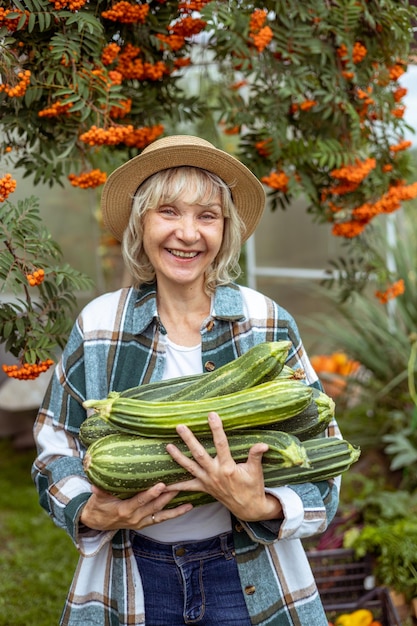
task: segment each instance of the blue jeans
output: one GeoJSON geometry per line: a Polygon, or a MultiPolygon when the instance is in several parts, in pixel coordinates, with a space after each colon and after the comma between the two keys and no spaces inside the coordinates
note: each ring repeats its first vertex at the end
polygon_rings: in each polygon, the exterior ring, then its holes
{"type": "Polygon", "coordinates": [[[145,612],[146,626],[184,626],[184,624],[197,624],[203,626],[250,626],[250,620],[241,586],[234,554],[232,534],[228,533],[206,540],[189,543],[165,544],[137,535],[133,536],[133,549],[144,587],[145,612]]]}

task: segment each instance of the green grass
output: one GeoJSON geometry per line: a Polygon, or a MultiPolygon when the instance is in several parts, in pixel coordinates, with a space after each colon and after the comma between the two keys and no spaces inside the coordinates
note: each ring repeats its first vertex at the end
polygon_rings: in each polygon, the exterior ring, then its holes
{"type": "Polygon", "coordinates": [[[16,451],[8,440],[2,439],[0,445],[0,626],[57,626],[76,564],[78,556],[76,549],[64,531],[56,527],[38,503],[38,496],[30,475],[31,465],[35,456],[35,450],[16,451]]]}

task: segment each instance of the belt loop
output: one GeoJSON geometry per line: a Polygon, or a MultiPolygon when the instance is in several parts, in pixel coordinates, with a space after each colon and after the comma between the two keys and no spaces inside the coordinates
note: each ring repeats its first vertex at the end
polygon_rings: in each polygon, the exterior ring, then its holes
{"type": "Polygon", "coordinates": [[[230,557],[233,553],[233,537],[232,533],[228,533],[220,535],[220,546],[223,553],[226,558],[230,558],[230,557]]]}

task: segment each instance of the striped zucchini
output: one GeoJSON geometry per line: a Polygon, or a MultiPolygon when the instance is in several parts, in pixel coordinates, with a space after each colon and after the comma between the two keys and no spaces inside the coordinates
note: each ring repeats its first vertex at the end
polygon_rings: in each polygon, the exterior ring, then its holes
{"type": "Polygon", "coordinates": [[[274,378],[278,375],[284,365],[292,344],[288,341],[279,341],[275,342],[265,342],[255,345],[245,353],[230,362],[207,374],[203,375],[201,379],[191,384],[171,396],[170,400],[190,401],[226,395],[252,387],[260,383],[266,376],[270,375],[274,378]]]}
{"type": "Polygon", "coordinates": [[[176,436],[176,425],[187,424],[197,436],[211,433],[207,418],[209,411],[218,413],[226,431],[255,427],[259,425],[277,422],[298,414],[310,404],[313,392],[311,387],[297,380],[276,380],[272,381],[220,397],[207,398],[199,401],[182,401],[150,402],[114,396],[101,400],[88,400],[83,403],[84,408],[93,408],[103,417],[119,428],[145,436],[154,437],[163,437],[176,436]]]}
{"type": "MultiPolygon", "coordinates": [[[[106,435],[126,432],[126,429],[122,430],[98,413],[95,413],[86,418],[80,428],[80,439],[84,446],[87,447],[100,438],[106,435]]],[[[168,386],[158,388],[158,383],[152,383],[137,387],[120,393],[120,397],[155,400],[162,398],[168,400],[169,394],[165,397],[165,393],[169,390],[168,386]],[[139,393],[142,386],[144,389],[143,394],[139,393]]],[[[306,376],[302,370],[296,370],[284,365],[277,378],[281,380],[301,380],[306,376]]],[[[187,385],[190,378],[195,379],[201,374],[196,376],[184,377],[188,380],[184,383],[175,383],[174,387],[180,388],[183,385],[187,385]]],[[[313,418],[318,413],[310,410],[307,416],[306,414],[306,419],[310,420],[310,412],[313,418]]],[[[309,411],[309,407],[302,412],[304,413],[309,411]]],[[[291,433],[291,428],[286,430],[291,433]]],[[[170,381],[161,381],[163,383],[170,381]]]]}
{"type": "Polygon", "coordinates": [[[108,419],[103,418],[100,414],[92,414],[84,420],[80,427],[79,436],[81,442],[86,448],[96,441],[108,435],[120,433],[120,429],[110,423],[108,419]]]}
{"type": "MultiPolygon", "coordinates": [[[[290,468],[276,468],[267,462],[263,464],[265,487],[274,487],[311,482],[318,482],[331,479],[346,472],[360,458],[360,449],[351,445],[348,441],[334,437],[313,439],[303,442],[311,467],[307,468],[298,467],[290,468]]],[[[183,503],[191,502],[195,506],[211,503],[215,501],[213,497],[206,493],[200,492],[180,492],[170,501],[166,508],[172,508],[183,503]]]]}
{"type": "Polygon", "coordinates": [[[169,399],[171,395],[175,394],[187,387],[189,385],[199,380],[208,374],[196,374],[194,375],[179,377],[144,384],[119,392],[109,392],[112,393],[118,393],[120,397],[133,398],[153,401],[169,399]]]}
{"type": "MultiPolygon", "coordinates": [[[[263,456],[263,468],[265,485],[270,487],[284,485],[326,480],[347,471],[359,458],[360,450],[344,440],[335,437],[312,439],[301,444],[297,438],[289,434],[276,431],[249,430],[236,432],[228,437],[232,455],[236,462],[244,462],[247,458],[249,448],[257,442],[266,442],[270,448],[263,456]]],[[[84,458],[84,470],[89,480],[94,484],[123,499],[148,488],[160,481],[170,484],[183,481],[193,477],[183,468],[175,462],[165,449],[167,441],[128,435],[109,435],[91,445],[84,458]]],[[[214,501],[208,494],[181,492],[170,502],[169,507],[175,506],[182,502],[192,502],[196,505],[214,501]]],[[[209,455],[214,455],[216,452],[211,438],[200,438],[209,455]]],[[[191,457],[191,453],[182,441],[178,438],[173,441],[187,457],[191,457]]]]}
{"type": "MultiPolygon", "coordinates": [[[[166,440],[130,435],[117,434],[103,437],[89,447],[84,458],[84,470],[90,481],[103,489],[117,495],[130,494],[145,490],[160,481],[170,484],[192,478],[191,474],[173,460],[166,450],[166,440]]],[[[270,448],[264,455],[264,462],[280,468],[303,467],[308,464],[306,451],[297,438],[289,434],[276,431],[248,431],[233,432],[229,437],[229,444],[232,455],[236,462],[242,462],[246,460],[251,446],[258,442],[266,442],[270,448]]],[[[217,453],[211,437],[203,437],[199,440],[211,456],[217,453]]],[[[191,458],[191,453],[182,440],[178,437],[171,441],[187,456],[191,458]]]]}
{"type": "Polygon", "coordinates": [[[257,426],[257,428],[264,429],[272,429],[275,425],[277,429],[296,435],[302,442],[315,437],[323,433],[335,415],[335,404],[332,398],[323,392],[315,388],[312,388],[312,399],[309,405],[297,415],[291,417],[285,420],[281,420],[275,424],[269,424],[265,426],[257,426]]]}
{"type": "MultiPolygon", "coordinates": [[[[211,375],[207,373],[197,374],[158,381],[141,385],[119,392],[110,392],[110,394],[117,394],[121,397],[155,401],[160,400],[166,400],[181,399],[182,393],[186,395],[188,387],[192,384],[198,382],[203,382],[205,378],[211,375]]],[[[305,374],[304,370],[300,369],[295,370],[288,366],[280,364],[272,370],[265,369],[263,374],[257,384],[260,384],[277,378],[291,380],[289,379],[301,380],[305,379],[305,374]]],[[[218,389],[214,396],[226,395],[227,389],[225,385],[222,389],[218,389]]],[[[213,397],[211,388],[206,390],[207,395],[203,395],[203,388],[200,398],[207,397],[213,397]]],[[[247,379],[242,381],[242,389],[247,388],[247,379]]],[[[258,367],[263,367],[260,362],[258,367]]],[[[251,387],[256,386],[253,383],[251,387]]]]}
{"type": "MultiPolygon", "coordinates": [[[[229,394],[275,378],[279,375],[283,368],[290,348],[292,344],[288,341],[280,341],[276,342],[264,342],[254,346],[241,356],[211,372],[181,377],[141,385],[118,393],[122,397],[150,400],[193,400],[229,394]]],[[[285,373],[289,376],[294,371],[287,367],[285,373]]]]}

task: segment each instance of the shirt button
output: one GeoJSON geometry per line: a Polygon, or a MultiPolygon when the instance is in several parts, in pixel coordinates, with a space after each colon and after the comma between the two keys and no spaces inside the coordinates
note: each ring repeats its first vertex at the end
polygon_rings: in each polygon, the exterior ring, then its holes
{"type": "Polygon", "coordinates": [[[207,361],[204,366],[206,371],[210,372],[214,371],[216,367],[214,363],[211,361],[207,361]]]}
{"type": "Polygon", "coordinates": [[[210,320],[207,325],[206,327],[207,331],[211,331],[214,327],[214,321],[212,320],[210,320]]]}
{"type": "Polygon", "coordinates": [[[181,547],[175,550],[175,555],[179,557],[183,557],[186,552],[185,548],[181,547]]]}
{"type": "Polygon", "coordinates": [[[241,532],[244,530],[242,525],[240,523],[236,523],[235,526],[235,528],[236,532],[240,533],[241,532]]]}
{"type": "Polygon", "coordinates": [[[255,593],[256,589],[257,588],[253,585],[250,585],[245,587],[245,593],[248,595],[253,595],[255,593]]]}

